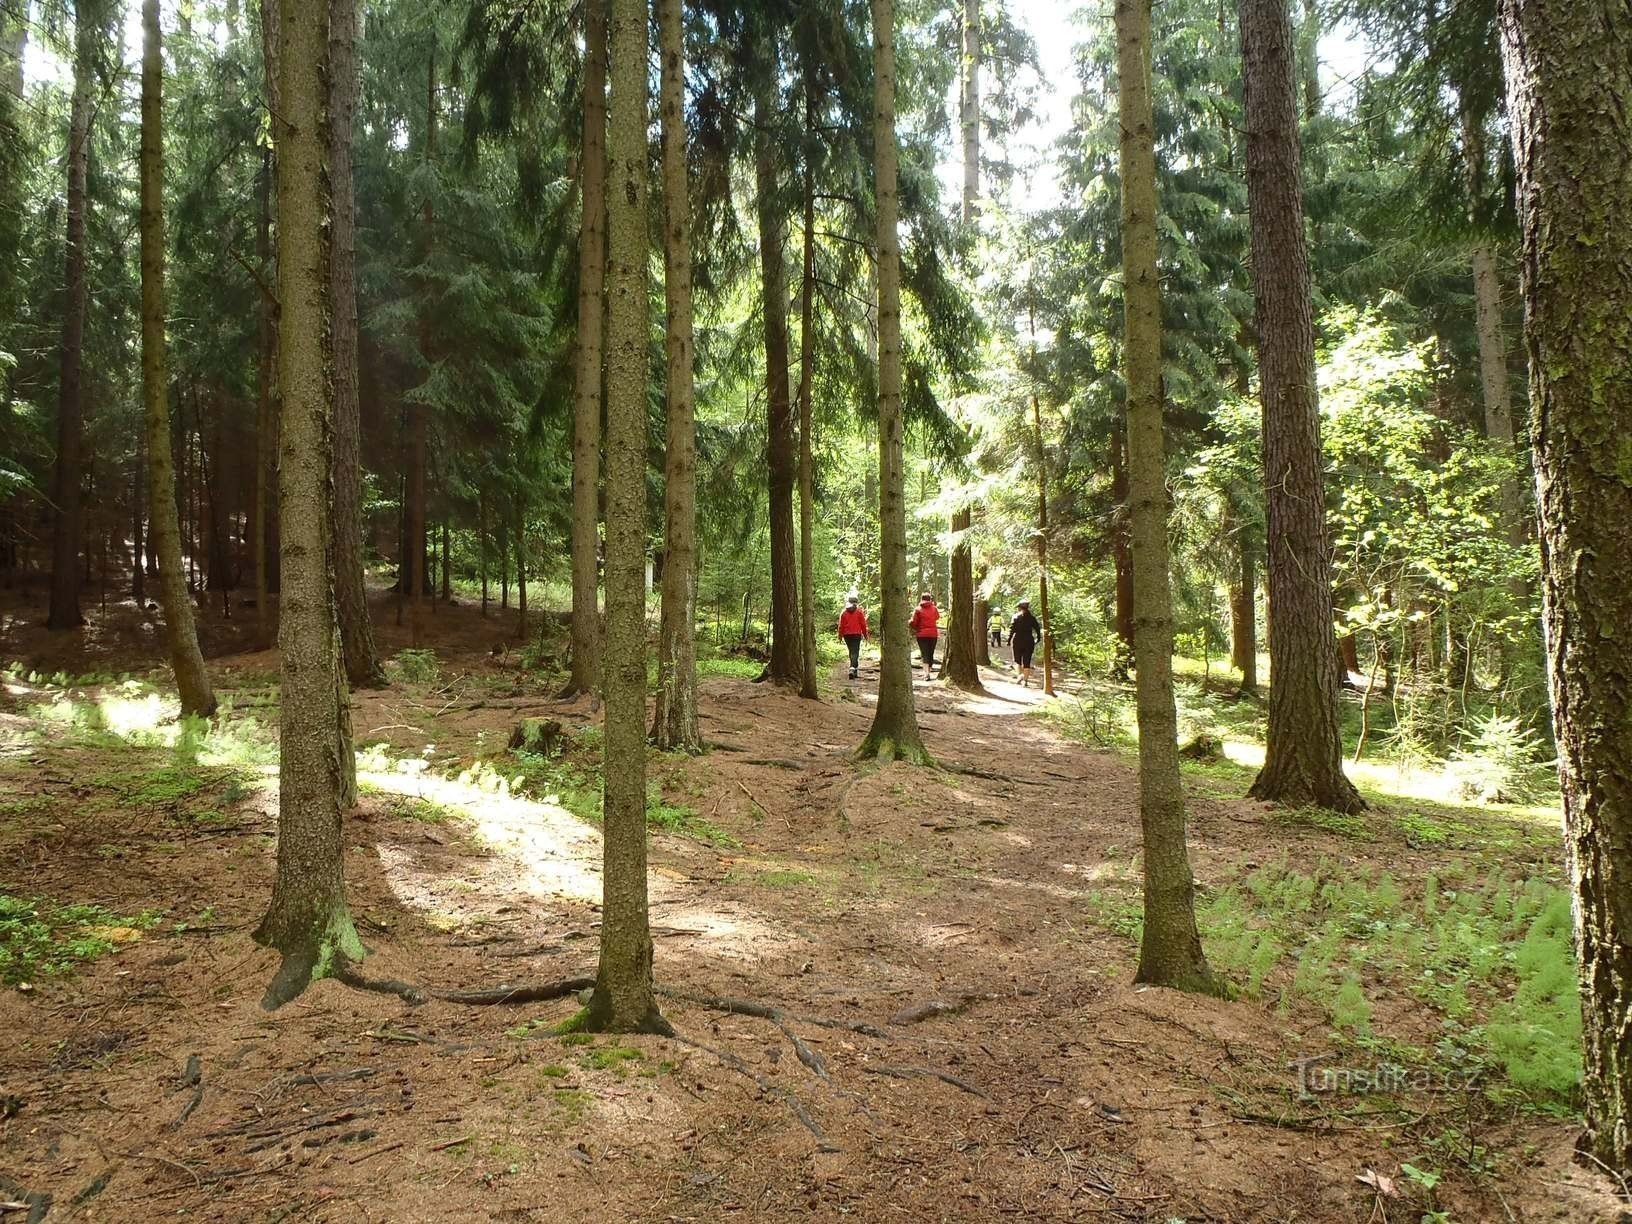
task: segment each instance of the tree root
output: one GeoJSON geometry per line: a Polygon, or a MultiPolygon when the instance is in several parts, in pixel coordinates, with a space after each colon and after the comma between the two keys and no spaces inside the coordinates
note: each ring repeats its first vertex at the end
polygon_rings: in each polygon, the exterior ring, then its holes
{"type": "Polygon", "coordinates": [[[736,1054],[675,1033],[671,1039],[681,1044],[701,1050],[712,1055],[724,1066],[753,1080],[763,1093],[781,1098],[801,1124],[810,1132],[820,1145],[819,1150],[825,1152],[835,1152],[843,1150],[830,1142],[822,1129],[796,1095],[775,1085],[751,1068],[736,1054]]]}
{"type": "Polygon", "coordinates": [[[790,1014],[772,1005],[727,997],[700,995],[671,988],[658,987],[657,994],[711,1010],[764,1019],[780,1024],[789,1020],[818,1027],[847,1031],[883,1040],[896,1040],[895,1035],[871,1023],[832,1018],[790,1014]]]}
{"type": "Polygon", "coordinates": [[[994,1100],[986,1091],[959,1077],[933,1068],[912,1066],[863,1065],[862,1070],[867,1073],[886,1076],[899,1079],[930,1078],[936,1079],[960,1090],[988,1101],[994,1100]]]}
{"type": "Polygon", "coordinates": [[[469,1005],[510,1005],[551,1001],[571,996],[595,985],[596,978],[580,976],[539,983],[478,989],[449,989],[419,986],[397,979],[371,977],[360,972],[352,961],[341,961],[333,974],[335,980],[356,989],[393,995],[414,1007],[433,1000],[469,1005]]]}
{"type": "Polygon", "coordinates": [[[963,766],[940,762],[940,767],[949,772],[978,779],[1038,787],[1046,787],[1050,785],[1048,782],[1002,774],[970,766],[963,766]]]}
{"type": "Polygon", "coordinates": [[[1033,988],[1022,988],[1014,992],[1014,996],[991,992],[967,993],[954,1000],[931,1000],[904,1009],[892,1016],[891,1023],[898,1025],[914,1024],[940,1016],[957,1015],[979,1002],[987,1002],[1012,997],[1034,997],[1038,992],[1033,988]]]}

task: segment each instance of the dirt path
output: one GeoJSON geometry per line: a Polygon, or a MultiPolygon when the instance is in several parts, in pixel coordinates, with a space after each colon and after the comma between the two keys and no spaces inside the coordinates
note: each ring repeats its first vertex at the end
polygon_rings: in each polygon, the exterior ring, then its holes
{"type": "MultiPolygon", "coordinates": [[[[1360,1117],[1330,1100],[1299,1101],[1292,1062],[1330,1049],[1328,1020],[1309,1006],[1203,1000],[1130,985],[1137,946],[1113,918],[1137,902],[1137,778],[1129,759],[1062,741],[1032,715],[1040,696],[989,672],[990,695],[975,700],[918,680],[920,719],[940,769],[858,768],[850,755],[871,717],[867,671],[820,704],[734,679],[705,680],[704,729],[715,750],[701,759],[654,758],[653,778],[694,824],[653,836],[653,912],[666,1011],[685,1039],[569,1040],[549,1035],[574,1004],[476,1008],[433,1002],[420,1007],[326,982],[273,1016],[257,1006],[274,962],[249,939],[271,885],[271,795],[213,781],[183,795],[150,795],[163,751],[54,742],[27,713],[42,696],[14,683],[0,781],[0,884],[9,892],[164,912],[164,920],[69,980],[0,995],[0,1197],[51,1194],[50,1219],[144,1220],[177,1214],[221,1220],[714,1220],[719,1219],[1356,1221],[1418,1218],[1411,1186],[1381,1197],[1367,1170],[1398,1180],[1408,1118],[1456,1111],[1456,1097],[1434,1091],[1392,1099],[1395,1111],[1360,1117]],[[770,1021],[702,1006],[684,996],[728,996],[783,1008],[799,1045],[770,1021]]],[[[464,625],[439,682],[361,696],[353,724],[396,754],[373,758],[363,809],[347,823],[349,886],[374,973],[450,987],[551,979],[594,969],[599,834],[546,796],[523,797],[469,766],[496,753],[522,713],[550,714],[576,733],[596,722],[590,703],[555,706],[488,655],[481,625],[464,625]]],[[[1516,1113],[1480,1141],[1516,1157],[1485,1178],[1446,1179],[1437,1202],[1458,1221],[1616,1218],[1613,1199],[1569,1162],[1570,1125],[1516,1113]]],[[[1195,870],[1205,890],[1274,852],[1355,855],[1356,843],[1270,823],[1261,807],[1193,790],[1195,870]]],[[[270,656],[219,659],[240,711],[264,694],[270,656]]]]}

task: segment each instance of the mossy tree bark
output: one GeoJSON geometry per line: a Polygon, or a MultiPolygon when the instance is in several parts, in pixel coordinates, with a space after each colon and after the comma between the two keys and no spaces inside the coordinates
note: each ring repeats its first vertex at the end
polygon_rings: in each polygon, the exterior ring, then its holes
{"type": "Polygon", "coordinates": [[[83,422],[83,346],[87,300],[86,241],[92,97],[103,15],[103,0],[75,5],[75,46],[67,157],[65,271],[58,400],[57,447],[54,482],[52,575],[47,624],[51,630],[68,630],[84,624],[78,601],[81,583],[81,501],[83,422]]]}
{"type": "MultiPolygon", "coordinates": [[[[206,717],[214,713],[217,704],[201,654],[185,574],[175,496],[175,478],[170,443],[165,321],[165,226],[163,209],[162,64],[159,0],[144,0],[140,162],[140,245],[142,325],[142,377],[146,439],[146,461],[150,468],[150,529],[160,561],[160,593],[168,645],[183,714],[206,717]]],[[[144,568],[139,551],[134,561],[137,574],[144,568]]]]}
{"type": "Polygon", "coordinates": [[[360,423],[355,232],[356,210],[353,164],[353,138],[359,86],[357,51],[358,23],[357,0],[330,0],[331,175],[334,197],[331,280],[335,382],[335,511],[336,585],[346,677],[353,687],[382,688],[388,683],[374,639],[364,578],[361,512],[360,423]]]}
{"type": "Polygon", "coordinates": [[[333,380],[330,326],[329,191],[325,165],[328,149],[328,0],[280,0],[280,108],[274,115],[274,139],[278,147],[277,220],[280,247],[277,286],[281,310],[279,377],[284,413],[280,438],[281,604],[278,641],[282,656],[277,871],[270,908],[254,937],[282,954],[282,963],[262,1002],[270,1010],[297,996],[313,981],[332,974],[342,961],[360,959],[364,953],[345,903],[340,805],[344,778],[341,756],[341,658],[333,584],[333,380]]]}
{"type": "Polygon", "coordinates": [[[603,354],[603,302],[606,270],[607,0],[586,0],[584,6],[585,36],[583,128],[580,150],[581,214],[573,435],[572,512],[570,540],[572,587],[569,694],[593,692],[599,682],[602,630],[599,600],[598,516],[600,479],[603,354]]]}
{"type": "Polygon", "coordinates": [[[610,26],[612,78],[608,148],[607,478],[607,631],[604,655],[604,856],[602,921],[598,978],[582,1023],[598,1031],[669,1031],[655,1001],[647,884],[645,693],[646,689],[645,546],[648,300],[647,133],[648,116],[649,10],[647,0],[612,0],[610,26]]]}
{"type": "Polygon", "coordinates": [[[1312,306],[1304,221],[1296,100],[1295,51],[1286,0],[1240,0],[1240,18],[1246,100],[1246,154],[1259,361],[1268,542],[1269,638],[1271,665],[1266,761],[1250,791],[1251,797],[1297,806],[1314,805],[1342,812],[1359,811],[1365,803],[1344,774],[1338,712],[1340,670],[1333,624],[1330,544],[1325,516],[1313,341],[1312,306]]]}
{"type": "Polygon", "coordinates": [[[658,0],[657,16],[660,45],[660,115],[664,218],[666,330],[666,392],[665,521],[659,653],[659,679],[652,734],[661,749],[696,752],[702,748],[698,718],[695,636],[697,578],[695,404],[693,373],[692,257],[684,99],[685,79],[683,9],[681,0],[658,0]]]}
{"type": "Polygon", "coordinates": [[[873,35],[875,181],[878,294],[878,423],[879,443],[881,607],[877,615],[882,651],[876,715],[858,756],[928,762],[914,706],[908,612],[912,604],[908,588],[904,458],[903,454],[898,159],[895,125],[895,62],[892,0],[871,0],[873,35]]]}
{"type": "Polygon", "coordinates": [[[1632,23],[1624,0],[1503,0],[1500,16],[1517,170],[1532,428],[1536,467],[1549,669],[1576,929],[1577,961],[1584,1020],[1586,1149],[1620,1176],[1632,1175],[1632,890],[1632,725],[1626,716],[1632,686],[1632,466],[1625,427],[1632,418],[1632,207],[1632,23]]]}
{"type": "Polygon", "coordinates": [[[1215,994],[1221,990],[1203,955],[1194,912],[1194,884],[1186,843],[1186,814],[1180,776],[1172,666],[1174,639],[1169,563],[1168,514],[1161,377],[1161,312],[1157,249],[1157,190],[1151,91],[1151,0],[1119,0],[1116,9],[1120,122],[1121,216],[1131,523],[1136,607],[1135,638],[1140,799],[1144,854],[1144,926],[1137,982],[1215,994]]]}
{"type": "Polygon", "coordinates": [[[767,405],[766,460],[770,542],[771,636],[768,678],[777,684],[799,684],[802,672],[793,496],[797,473],[797,446],[790,392],[790,350],[788,326],[788,285],[783,200],[778,181],[779,153],[775,131],[779,66],[767,31],[760,31],[760,60],[755,64],[754,139],[757,220],[760,250],[767,405]]]}

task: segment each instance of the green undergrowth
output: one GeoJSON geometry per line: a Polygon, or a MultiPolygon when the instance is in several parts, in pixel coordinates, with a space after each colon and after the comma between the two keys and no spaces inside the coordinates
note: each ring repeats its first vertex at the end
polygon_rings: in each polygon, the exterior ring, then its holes
{"type": "Polygon", "coordinates": [[[60,905],[47,899],[0,893],[0,983],[13,986],[48,978],[62,977],[129,942],[158,923],[161,916],[155,911],[146,911],[134,917],[124,917],[96,904],[60,905]]]}
{"type": "MultiPolygon", "coordinates": [[[[1388,869],[1323,857],[1312,864],[1276,860],[1198,898],[1197,915],[1208,957],[1245,997],[1269,1001],[1283,1013],[1299,1003],[1323,1009],[1338,1040],[1395,1042],[1416,1063],[1441,1067],[1452,1061],[1488,1078],[1493,1093],[1510,1094],[1533,1107],[1557,1111],[1574,1108],[1581,1074],[1581,1031],[1567,892],[1552,880],[1511,876],[1474,865],[1440,865],[1418,880],[1397,879],[1388,869]]],[[[1136,893],[1130,888],[1102,893],[1094,904],[1100,924],[1137,941],[1143,928],[1136,893]]]]}

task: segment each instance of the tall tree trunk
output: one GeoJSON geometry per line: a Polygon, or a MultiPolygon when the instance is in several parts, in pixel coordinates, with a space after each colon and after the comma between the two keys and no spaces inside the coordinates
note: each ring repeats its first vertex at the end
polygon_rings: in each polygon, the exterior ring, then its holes
{"type": "MultiPolygon", "coordinates": [[[[944,678],[956,687],[969,692],[984,692],[979,672],[986,639],[985,618],[977,614],[973,557],[968,535],[973,525],[972,509],[966,505],[953,512],[950,525],[954,540],[950,561],[950,619],[944,678]]],[[[960,114],[963,173],[960,222],[971,234],[977,224],[980,175],[980,64],[981,58],[979,0],[963,0],[961,25],[960,114]]]]}
{"type": "Polygon", "coordinates": [[[1245,694],[1255,694],[1258,686],[1256,606],[1258,535],[1246,522],[1237,519],[1232,527],[1238,560],[1237,580],[1231,587],[1232,663],[1242,675],[1240,691],[1245,694]]]}
{"type": "Polygon", "coordinates": [[[803,232],[803,255],[800,295],[800,315],[801,341],[798,393],[799,438],[798,475],[800,518],[800,562],[801,697],[819,699],[815,614],[813,404],[815,344],[815,179],[817,86],[813,67],[806,70],[804,145],[802,160],[803,232]]]}
{"type": "Polygon", "coordinates": [[[584,125],[579,157],[582,189],[573,443],[571,546],[572,598],[569,693],[591,693],[599,683],[602,630],[598,599],[598,514],[601,437],[603,348],[603,302],[606,271],[607,0],[585,0],[584,125]]]}
{"type": "Polygon", "coordinates": [[[1131,528],[1133,536],[1135,599],[1139,612],[1135,633],[1140,801],[1144,854],[1143,935],[1136,981],[1211,994],[1223,993],[1203,954],[1194,912],[1194,884],[1186,842],[1186,814],[1179,767],[1176,707],[1172,671],[1174,636],[1169,567],[1168,510],[1162,401],[1160,284],[1157,262],[1157,187],[1151,91],[1151,0],[1118,0],[1116,7],[1120,125],[1121,215],[1131,528]]]}
{"type": "MultiPolygon", "coordinates": [[[[178,519],[176,515],[167,386],[164,285],[165,245],[163,205],[162,66],[159,0],[144,0],[140,161],[140,247],[142,319],[142,374],[147,460],[151,467],[150,527],[160,558],[160,595],[169,650],[183,714],[209,717],[217,705],[198,643],[191,602],[186,587],[178,519]]],[[[142,564],[138,542],[135,570],[140,575],[142,564]]]]}
{"type": "Polygon", "coordinates": [[[84,624],[79,605],[81,579],[81,503],[83,412],[82,367],[87,294],[86,237],[88,201],[87,184],[93,87],[102,13],[100,3],[81,3],[75,14],[75,49],[67,163],[67,205],[65,273],[54,494],[52,578],[47,625],[52,630],[72,629],[84,624]]]}
{"type": "Polygon", "coordinates": [[[646,692],[645,547],[648,296],[647,158],[649,19],[648,0],[613,0],[611,26],[612,72],[608,156],[609,307],[607,321],[607,490],[604,781],[604,858],[602,923],[597,983],[583,1018],[586,1027],[603,1031],[671,1031],[656,1005],[647,885],[645,696],[646,692]]]}
{"type": "Polygon", "coordinates": [[[873,35],[876,244],[878,287],[878,409],[880,508],[881,654],[878,699],[872,726],[857,755],[927,763],[914,705],[908,611],[911,604],[907,583],[905,480],[903,451],[898,160],[895,126],[895,62],[892,0],[871,0],[873,35]]]}
{"type": "Polygon", "coordinates": [[[1501,27],[1517,167],[1533,446],[1536,462],[1548,654],[1583,1009],[1586,1118],[1585,1147],[1621,1178],[1632,1174],[1632,917],[1626,882],[1632,876],[1632,726],[1626,718],[1632,676],[1632,471],[1627,462],[1626,428],[1632,409],[1632,231],[1625,222],[1632,213],[1632,25],[1624,0],[1501,0],[1501,27]]]}
{"type": "Polygon", "coordinates": [[[257,941],[282,953],[282,963],[262,1002],[270,1010],[296,997],[314,980],[331,975],[364,954],[345,901],[340,807],[344,782],[341,739],[343,683],[332,575],[332,373],[328,311],[330,282],[327,112],[328,5],[310,0],[280,0],[280,107],[273,117],[279,164],[277,185],[278,297],[282,307],[278,382],[283,398],[280,477],[283,595],[278,638],[282,657],[277,872],[269,911],[254,934],[257,941]]]}
{"type": "Polygon", "coordinates": [[[766,461],[770,547],[771,610],[771,644],[768,679],[781,684],[798,684],[801,678],[797,567],[793,502],[797,471],[797,447],[790,393],[790,367],[788,321],[788,284],[783,227],[784,211],[777,181],[779,153],[775,131],[778,65],[768,37],[762,37],[762,61],[756,66],[759,77],[754,100],[754,147],[762,287],[762,310],[767,387],[766,461]]]}
{"type": "MultiPolygon", "coordinates": [[[[410,634],[411,643],[416,647],[422,643],[424,597],[429,580],[426,568],[427,552],[427,491],[426,487],[428,408],[424,403],[410,403],[408,407],[411,434],[409,483],[410,497],[408,528],[409,563],[407,568],[410,634]]],[[[428,168],[434,163],[437,125],[437,96],[436,47],[433,39],[427,63],[426,126],[422,160],[428,168]]],[[[419,332],[421,357],[429,373],[433,364],[431,286],[423,285],[419,332]]],[[[428,262],[434,247],[434,206],[428,186],[422,212],[424,255],[428,262]]]]}
{"type": "Polygon", "coordinates": [[[660,109],[664,210],[666,397],[665,516],[658,682],[652,735],[661,749],[696,752],[703,748],[698,719],[695,633],[698,560],[695,527],[695,401],[693,375],[692,257],[684,101],[685,69],[682,0],[657,0],[661,64],[660,109]]]}
{"type": "Polygon", "coordinates": [[[330,83],[331,93],[330,172],[334,198],[331,262],[331,285],[335,374],[335,511],[336,589],[345,670],[349,683],[356,688],[382,688],[388,683],[374,639],[364,575],[361,509],[360,418],[355,232],[356,208],[353,163],[353,141],[359,86],[357,0],[330,0],[330,83]]]}
{"type": "Polygon", "coordinates": [[[208,526],[206,587],[210,592],[220,594],[223,614],[230,617],[229,589],[231,585],[230,496],[227,488],[226,433],[226,402],[219,382],[212,384],[209,397],[210,411],[210,433],[205,465],[205,495],[207,499],[208,526]]]}
{"type": "Polygon", "coordinates": [[[1266,762],[1249,792],[1252,797],[1296,806],[1315,805],[1342,812],[1358,811],[1365,803],[1344,774],[1338,711],[1340,670],[1333,627],[1330,547],[1324,507],[1308,257],[1305,241],[1291,23],[1284,0],[1241,0],[1241,33],[1246,94],[1246,146],[1256,300],[1268,536],[1271,676],[1266,762]]]}

